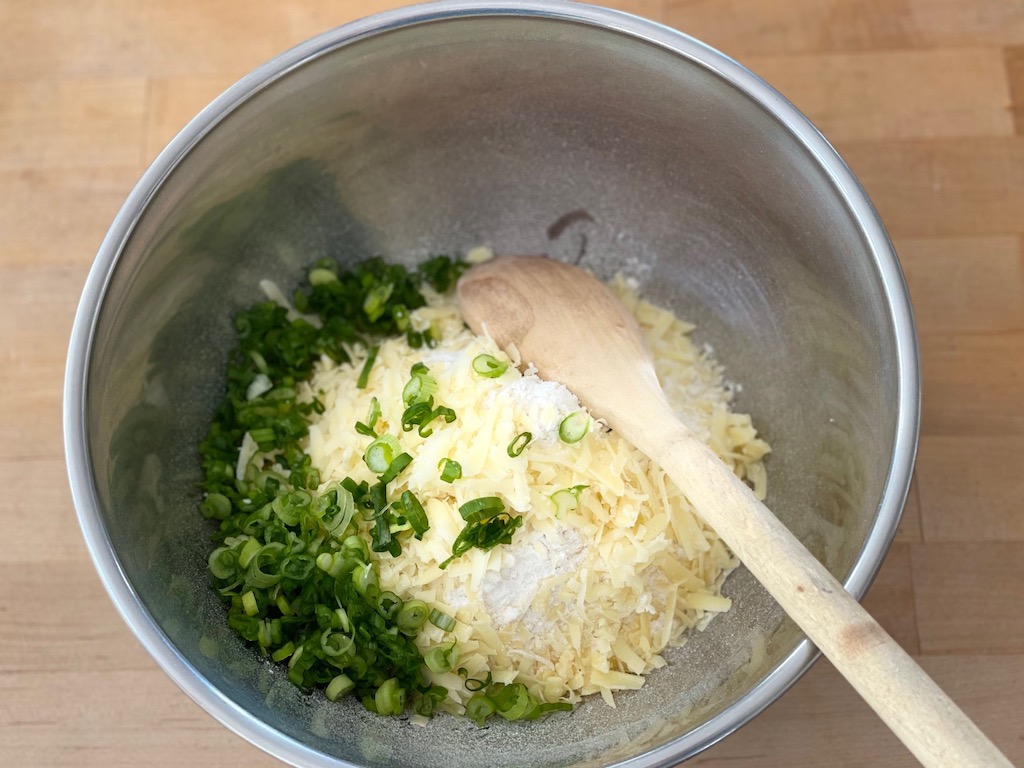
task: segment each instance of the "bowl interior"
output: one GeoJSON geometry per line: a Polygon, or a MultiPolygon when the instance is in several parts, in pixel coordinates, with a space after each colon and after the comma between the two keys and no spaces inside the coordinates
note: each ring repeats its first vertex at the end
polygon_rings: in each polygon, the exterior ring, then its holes
{"type": "Polygon", "coordinates": [[[907,481],[890,470],[902,406],[892,302],[872,249],[841,185],[776,114],[733,83],[726,60],[681,37],[682,54],[632,35],[569,19],[484,15],[421,20],[338,44],[344,35],[328,36],[246,81],[196,122],[158,162],[167,178],[147,177],[154,192],[124,242],[107,243],[102,303],[95,322],[85,385],[84,426],[96,500],[96,515],[133,597],[173,646],[150,649],[194,668],[204,703],[234,725],[250,716],[274,729],[261,742],[291,760],[327,765],[330,757],[373,766],[604,765],[657,748],[639,764],[669,764],[720,737],[769,702],[758,694],[772,674],[792,677],[808,656],[780,672],[802,637],[743,568],[726,582],[735,607],[677,651],[641,692],[619,696],[616,710],[590,701],[573,714],[532,724],[502,723],[483,729],[445,717],[422,729],[298,692],[278,669],[261,662],[231,633],[205,575],[208,525],[197,513],[199,467],[195,449],[219,396],[233,312],[261,298],[258,280],[272,278],[289,292],[309,264],[324,255],[350,261],[374,254],[405,262],[487,243],[499,252],[542,253],[578,262],[606,278],[620,271],[639,280],[643,294],[699,324],[698,340],[712,345],[730,380],[743,384],[737,401],[771,442],[768,504],[842,581],[855,567],[874,525],[890,536],[907,481]]]}

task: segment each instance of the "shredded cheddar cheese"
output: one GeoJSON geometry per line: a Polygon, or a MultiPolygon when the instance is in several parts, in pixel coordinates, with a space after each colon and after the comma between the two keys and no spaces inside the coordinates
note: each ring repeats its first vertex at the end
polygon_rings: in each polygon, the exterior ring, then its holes
{"type": "MultiPolygon", "coordinates": [[[[375,396],[382,412],[376,431],[395,436],[414,461],[388,488],[392,497],[410,489],[422,503],[430,526],[421,540],[405,538],[400,556],[379,556],[380,586],[407,599],[420,599],[456,618],[459,664],[470,677],[484,677],[489,671],[497,682],[522,682],[542,701],[575,701],[596,692],[614,707],[613,691],[641,688],[646,674],[665,664],[662,653],[731,605],[719,589],[737,561],[718,536],[697,517],[685,496],[656,464],[597,421],[578,443],[564,444],[557,435],[560,422],[582,407],[565,387],[517,370],[517,352],[499,350],[492,340],[469,333],[452,301],[430,294],[428,306],[412,313],[414,328],[440,327],[443,341],[436,349],[411,349],[403,337],[382,342],[364,390],[355,386],[364,362],[353,349],[353,364],[336,365],[327,358],[319,362],[303,397],[318,397],[326,407],[310,426],[307,450],[325,483],[348,476],[373,483],[377,479],[361,459],[371,439],[354,431],[355,423],[365,419],[375,396]],[[511,512],[524,518],[511,543],[486,551],[472,549],[440,569],[464,525],[458,507],[481,496],[499,496],[511,512]],[[453,424],[436,424],[428,437],[401,430],[402,392],[414,364],[423,362],[438,383],[437,401],[458,414],[453,424]],[[471,361],[483,353],[511,363],[505,372],[492,379],[475,374],[471,361]],[[441,479],[440,466],[445,458],[460,462],[463,476],[451,483],[441,479]],[[533,438],[519,456],[509,455],[508,445],[525,431],[533,438]],[[554,504],[552,494],[580,486],[574,504],[554,504]]],[[[657,373],[680,416],[762,498],[767,486],[762,460],[770,447],[758,437],[749,416],[730,412],[731,391],[723,383],[722,369],[690,340],[692,326],[641,299],[620,279],[612,287],[639,320],[654,353],[657,373]]],[[[455,672],[430,674],[433,682],[450,689],[449,708],[459,712],[471,694],[455,672]]],[[[444,641],[446,635],[429,626],[416,641],[425,649],[444,641]]]]}

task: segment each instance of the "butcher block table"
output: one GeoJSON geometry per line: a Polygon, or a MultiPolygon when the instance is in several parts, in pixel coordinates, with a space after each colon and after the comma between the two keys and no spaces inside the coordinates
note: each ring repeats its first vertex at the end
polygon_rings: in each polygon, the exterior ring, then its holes
{"type": "MultiPolygon", "coordinates": [[[[616,6],[678,28],[730,54],[770,82],[811,118],[859,175],[895,241],[908,281],[917,319],[923,370],[923,414],[917,470],[898,535],[866,600],[867,607],[1016,764],[1024,766],[1024,245],[1024,0],[621,0],[616,6]]],[[[77,526],[66,480],[61,429],[62,376],[72,318],[86,274],[108,224],[147,164],[197,111],[247,71],[287,48],[330,27],[394,6],[390,0],[0,0],[0,696],[0,765],[16,768],[74,766],[271,766],[280,764],[216,723],[164,676],[121,621],[93,569],[77,526]]],[[[818,766],[914,766],[916,762],[826,661],[820,661],[792,690],[749,725],[691,761],[690,765],[762,768],[818,766]]]]}

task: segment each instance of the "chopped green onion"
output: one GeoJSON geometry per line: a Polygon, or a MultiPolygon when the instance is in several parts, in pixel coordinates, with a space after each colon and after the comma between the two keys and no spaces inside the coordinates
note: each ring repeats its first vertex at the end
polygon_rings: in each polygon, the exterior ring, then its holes
{"type": "Polygon", "coordinates": [[[325,285],[332,282],[338,282],[338,276],[334,271],[324,268],[313,268],[308,275],[308,280],[312,286],[316,286],[325,285]]]}
{"type": "Polygon", "coordinates": [[[367,447],[363,457],[364,461],[370,470],[379,474],[385,472],[391,464],[399,447],[397,439],[391,435],[386,434],[378,437],[367,447]]]}
{"type": "Polygon", "coordinates": [[[468,523],[453,544],[451,557],[439,564],[439,568],[443,570],[456,558],[473,548],[477,548],[486,551],[499,545],[511,543],[514,532],[523,524],[522,516],[512,516],[505,512],[501,512],[486,519],[468,523]]]}
{"type": "Polygon", "coordinates": [[[433,401],[431,397],[427,402],[420,402],[414,403],[406,408],[401,418],[403,430],[407,432],[412,430],[415,426],[422,424],[424,420],[432,411],[433,401]]]}
{"type": "Polygon", "coordinates": [[[386,304],[394,289],[394,284],[390,283],[376,286],[370,290],[365,299],[363,305],[363,310],[370,322],[375,322],[383,316],[386,308],[386,304]]]}
{"type": "Polygon", "coordinates": [[[200,507],[200,509],[204,516],[212,519],[223,520],[227,518],[231,513],[232,509],[232,505],[229,499],[222,494],[213,492],[207,495],[200,507]]]}
{"type": "Polygon", "coordinates": [[[471,697],[467,702],[465,709],[465,713],[466,717],[474,721],[478,726],[482,726],[488,717],[492,715],[495,711],[495,706],[492,700],[485,695],[478,693],[471,697]]]}
{"type": "Polygon", "coordinates": [[[387,680],[378,688],[374,697],[377,713],[381,715],[398,715],[404,710],[406,701],[406,690],[401,687],[397,677],[392,677],[387,680]]]}
{"type": "Polygon", "coordinates": [[[518,720],[523,718],[539,703],[528,691],[524,684],[509,684],[491,697],[495,705],[498,714],[508,720],[518,720]]]}
{"type": "Polygon", "coordinates": [[[355,689],[355,684],[346,674],[339,674],[331,680],[326,689],[325,694],[330,701],[337,701],[340,697],[349,693],[355,689]]]}
{"type": "Polygon", "coordinates": [[[501,361],[489,354],[481,354],[474,358],[472,362],[472,366],[475,372],[481,376],[487,378],[495,378],[501,376],[508,369],[508,363],[501,361]]]}
{"type": "Polygon", "coordinates": [[[435,626],[446,632],[452,631],[456,625],[456,620],[452,617],[436,609],[432,609],[428,617],[428,621],[435,626]]]}
{"type": "Polygon", "coordinates": [[[283,616],[287,617],[295,615],[295,611],[291,607],[284,594],[278,594],[276,601],[277,606],[283,616]]]}
{"type": "Polygon", "coordinates": [[[245,578],[246,584],[257,589],[265,589],[278,583],[282,578],[280,574],[266,571],[262,567],[276,562],[284,548],[283,544],[275,542],[261,547],[258,553],[251,559],[245,578]]]}
{"type": "Polygon", "coordinates": [[[280,662],[292,655],[295,649],[295,644],[290,641],[271,654],[271,659],[276,662],[280,662]]]}
{"type": "Polygon", "coordinates": [[[396,617],[402,606],[402,601],[394,592],[388,591],[384,591],[379,594],[376,599],[376,609],[378,614],[383,618],[390,621],[396,617]]]}
{"type": "Polygon", "coordinates": [[[470,691],[476,692],[484,689],[491,685],[493,679],[490,670],[484,679],[468,678],[468,671],[464,668],[459,668],[458,674],[466,678],[465,683],[465,688],[470,691]]]}
{"type": "Polygon", "coordinates": [[[417,363],[412,367],[410,379],[403,389],[403,402],[408,406],[418,403],[424,403],[438,393],[437,380],[428,374],[429,369],[421,363],[417,363]]]}
{"type": "Polygon", "coordinates": [[[532,433],[527,431],[519,434],[511,441],[507,448],[507,454],[512,458],[518,457],[532,440],[532,433]]]}
{"type": "Polygon", "coordinates": [[[578,508],[580,493],[585,489],[589,487],[588,485],[577,485],[570,488],[561,489],[553,493],[550,497],[555,507],[555,514],[556,518],[561,519],[564,515],[566,511],[571,511],[578,508]]]}
{"type": "Polygon", "coordinates": [[[269,451],[276,447],[277,443],[276,433],[272,427],[251,429],[249,433],[251,438],[257,445],[260,451],[269,451]]]}
{"type": "Polygon", "coordinates": [[[439,464],[441,471],[440,479],[445,482],[451,483],[462,477],[462,467],[460,463],[448,458],[443,458],[439,464]]]}
{"type": "Polygon", "coordinates": [[[431,411],[425,416],[420,424],[418,431],[419,435],[424,438],[429,437],[432,433],[434,429],[428,427],[430,422],[439,417],[443,417],[446,423],[452,423],[457,417],[455,411],[448,407],[440,406],[431,411]]]}
{"type": "Polygon", "coordinates": [[[379,346],[375,345],[369,349],[367,357],[365,361],[356,385],[358,389],[365,389],[368,383],[368,379],[373,366],[379,351],[379,346]]]}
{"type": "Polygon", "coordinates": [[[400,304],[394,306],[391,311],[391,315],[398,330],[404,332],[409,326],[410,319],[408,310],[406,306],[400,304]]]}
{"type": "Polygon", "coordinates": [[[424,662],[429,669],[434,672],[440,674],[448,672],[458,663],[459,655],[459,651],[455,641],[453,641],[447,644],[431,648],[424,656],[424,662]]]}
{"type": "Polygon", "coordinates": [[[258,614],[259,610],[255,594],[251,589],[242,595],[242,607],[246,614],[251,617],[258,614]]]}
{"type": "Polygon", "coordinates": [[[581,410],[573,412],[564,418],[559,426],[559,436],[562,441],[568,444],[579,442],[590,429],[590,419],[586,412],[581,410]]]}
{"type": "Polygon", "coordinates": [[[236,553],[227,546],[215,549],[210,555],[208,559],[209,569],[214,576],[219,579],[227,579],[234,575],[238,557],[236,553]]]}
{"type": "Polygon", "coordinates": [[[460,506],[459,510],[462,517],[466,522],[481,522],[487,520],[504,511],[505,506],[499,497],[492,496],[488,497],[482,497],[468,501],[460,506]]]}
{"type": "Polygon", "coordinates": [[[372,564],[366,563],[355,566],[352,572],[352,578],[353,584],[357,592],[361,595],[366,596],[372,591],[379,590],[379,581],[377,573],[372,564]]]}
{"type": "Polygon", "coordinates": [[[321,635],[320,642],[321,648],[325,655],[334,658],[346,656],[352,652],[355,647],[355,643],[352,637],[341,633],[328,630],[321,635]]]}
{"type": "Polygon", "coordinates": [[[379,476],[379,481],[385,485],[391,482],[411,463],[412,459],[410,454],[403,452],[394,458],[388,466],[385,472],[379,476]]]}
{"type": "Polygon", "coordinates": [[[416,539],[421,540],[423,535],[429,528],[429,521],[422,505],[411,491],[405,490],[400,498],[400,502],[406,518],[414,531],[416,539]]]}
{"type": "Polygon", "coordinates": [[[382,414],[379,402],[375,396],[371,398],[370,410],[366,422],[357,422],[355,428],[358,433],[371,437],[376,438],[377,436],[375,429],[376,422],[382,414]]]}
{"type": "Polygon", "coordinates": [[[390,526],[385,513],[379,513],[375,519],[375,524],[371,531],[371,549],[375,552],[391,552],[393,544],[398,543],[391,535],[390,526]]]}
{"type": "MultiPolygon", "coordinates": [[[[351,621],[347,613],[344,608],[338,607],[340,608],[335,609],[335,615],[337,618],[337,623],[342,631],[347,632],[351,632],[351,621]]],[[[332,625],[334,622],[332,619],[332,625]]]]}
{"type": "Polygon", "coordinates": [[[342,553],[347,556],[353,556],[365,563],[369,561],[369,551],[365,542],[361,536],[355,534],[346,538],[342,543],[342,553]]]}
{"type": "Polygon", "coordinates": [[[406,602],[399,610],[395,618],[396,623],[400,631],[408,635],[415,635],[427,620],[430,610],[426,603],[421,600],[414,599],[406,602]]]}
{"type": "Polygon", "coordinates": [[[258,539],[253,538],[249,538],[243,546],[238,557],[238,563],[243,568],[247,568],[252,559],[258,554],[263,545],[258,539]]]}
{"type": "MultiPolygon", "coordinates": [[[[368,546],[400,555],[404,530],[427,531],[426,513],[414,495],[389,499],[388,488],[412,463],[394,438],[378,441],[383,416],[379,400],[371,397],[368,416],[355,427],[374,447],[363,457],[380,481],[374,484],[349,478],[323,484],[304,447],[312,420],[325,411],[324,394],[300,401],[297,390],[308,385],[315,363],[325,354],[337,364],[352,363],[351,347],[364,345],[363,357],[354,368],[361,389],[371,385],[382,338],[402,334],[414,345],[434,345],[441,336],[437,321],[428,330],[414,331],[409,313],[427,303],[419,287],[434,278],[450,280],[460,268],[449,260],[431,260],[429,268],[416,272],[372,258],[344,271],[330,259],[317,262],[307,273],[308,282],[293,295],[293,306],[305,317],[291,319],[286,308],[268,300],[236,315],[237,346],[227,363],[227,392],[199,449],[203,472],[201,514],[216,522],[207,561],[216,590],[225,599],[228,626],[267,658],[288,665],[287,678],[302,689],[326,688],[330,700],[355,692],[372,711],[399,715],[411,695],[413,711],[429,717],[447,696],[445,687],[428,685],[417,637],[431,611],[425,603],[381,592],[379,573],[368,546]],[[243,437],[260,451],[238,479],[235,473],[243,437]],[[357,511],[373,532],[352,522],[357,511]]],[[[436,401],[436,381],[422,363],[411,369],[410,399],[422,404],[406,426],[426,438],[441,420],[455,421],[455,411],[436,401]]]]}

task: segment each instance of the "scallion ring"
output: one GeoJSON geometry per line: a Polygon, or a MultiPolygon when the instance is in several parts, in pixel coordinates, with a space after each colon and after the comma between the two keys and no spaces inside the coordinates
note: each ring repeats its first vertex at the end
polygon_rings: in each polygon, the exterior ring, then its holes
{"type": "Polygon", "coordinates": [[[424,662],[429,669],[434,672],[440,674],[448,672],[458,663],[459,655],[458,647],[454,640],[450,643],[432,648],[424,655],[424,662]]]}
{"type": "Polygon", "coordinates": [[[435,626],[446,632],[452,631],[456,625],[456,620],[452,617],[436,609],[432,609],[428,617],[428,621],[435,626]]]}
{"type": "Polygon", "coordinates": [[[507,447],[507,453],[509,457],[514,458],[522,454],[526,447],[533,439],[532,433],[527,431],[519,434],[511,441],[507,447]]]}
{"type": "Polygon", "coordinates": [[[459,510],[460,514],[465,521],[469,523],[485,521],[503,512],[506,507],[499,497],[493,496],[481,497],[468,501],[460,506],[459,510]]]}
{"type": "Polygon", "coordinates": [[[401,632],[408,635],[415,635],[427,620],[429,614],[431,610],[424,601],[416,599],[408,601],[401,606],[395,617],[395,622],[401,632]]]}
{"type": "Polygon", "coordinates": [[[467,701],[465,712],[466,717],[474,721],[478,726],[482,726],[488,717],[490,717],[495,711],[495,706],[492,700],[482,694],[476,694],[467,701]]]}
{"type": "Polygon", "coordinates": [[[331,680],[326,689],[325,694],[330,701],[335,701],[342,696],[349,693],[355,689],[355,684],[346,674],[339,674],[331,680]]]}
{"type": "Polygon", "coordinates": [[[367,448],[363,458],[369,469],[378,474],[383,473],[387,470],[399,449],[398,439],[390,435],[386,434],[375,439],[367,448]]]}
{"type": "Polygon", "coordinates": [[[588,485],[577,485],[570,488],[561,489],[553,493],[550,497],[555,507],[555,517],[561,519],[567,511],[571,511],[578,508],[580,493],[585,489],[589,487],[588,485]]]}
{"type": "Polygon", "coordinates": [[[374,697],[377,713],[381,715],[396,715],[401,714],[405,707],[406,699],[406,690],[401,687],[397,678],[393,677],[385,681],[377,690],[374,697]]]}
{"type": "Polygon", "coordinates": [[[590,429],[590,419],[585,411],[580,410],[570,414],[563,419],[559,426],[559,436],[562,441],[568,444],[572,444],[580,441],[590,429]]]}
{"type": "Polygon", "coordinates": [[[501,361],[489,354],[480,354],[473,359],[472,366],[475,372],[479,375],[485,378],[496,378],[502,375],[508,369],[508,362],[501,361]]]}
{"type": "Polygon", "coordinates": [[[441,470],[440,479],[445,482],[451,483],[462,477],[462,467],[460,463],[448,458],[443,458],[438,466],[441,470]]]}

